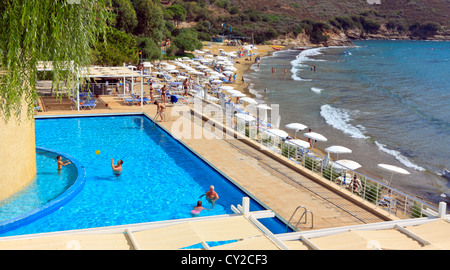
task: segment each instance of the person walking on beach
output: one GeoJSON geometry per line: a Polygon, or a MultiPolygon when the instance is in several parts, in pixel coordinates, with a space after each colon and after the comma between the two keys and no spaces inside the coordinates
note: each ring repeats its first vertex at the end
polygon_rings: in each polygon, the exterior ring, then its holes
{"type": "Polygon", "coordinates": [[[165,121],[164,120],[163,113],[164,113],[166,109],[165,105],[157,101],[155,101],[154,104],[157,105],[157,113],[155,117],[155,120],[159,114],[160,118],[161,116],[161,122],[165,121]]]}
{"type": "MultiPolygon", "coordinates": [[[[312,148],[313,144],[312,139],[310,138],[308,138],[308,142],[310,143],[310,148],[312,148]]],[[[311,130],[310,128],[308,132],[309,132],[310,134],[311,130]]]]}
{"type": "Polygon", "coordinates": [[[244,83],[245,83],[245,80],[243,76],[242,77],[241,82],[244,83]]]}
{"type": "Polygon", "coordinates": [[[64,163],[62,160],[62,158],[59,154],[56,158],[57,160],[57,168],[59,172],[61,170],[63,166],[65,166],[69,164],[70,164],[72,163],[68,160],[67,159],[64,163]]]}
{"type": "Polygon", "coordinates": [[[284,77],[286,77],[287,73],[287,69],[285,67],[284,69],[284,77]]]}

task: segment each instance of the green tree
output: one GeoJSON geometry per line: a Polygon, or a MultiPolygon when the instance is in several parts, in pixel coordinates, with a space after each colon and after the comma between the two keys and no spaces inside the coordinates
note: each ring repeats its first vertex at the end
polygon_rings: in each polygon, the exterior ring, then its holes
{"type": "Polygon", "coordinates": [[[113,7],[117,15],[116,18],[115,26],[117,29],[125,31],[127,33],[133,33],[134,30],[138,23],[136,13],[130,0],[113,0],[113,7]]]}
{"type": "Polygon", "coordinates": [[[184,54],[186,50],[187,51],[192,51],[196,49],[200,49],[204,46],[203,45],[198,39],[198,37],[197,32],[189,29],[182,29],[178,35],[173,39],[172,43],[180,50],[178,54],[184,54]]]}
{"type": "Polygon", "coordinates": [[[63,81],[68,80],[68,86],[73,78],[73,74],[63,70],[70,70],[79,66],[89,66],[91,59],[90,51],[98,36],[101,36],[107,20],[107,13],[105,0],[90,1],[82,0],[78,3],[69,4],[65,1],[41,0],[8,0],[0,2],[0,113],[7,121],[11,116],[20,114],[23,100],[27,103],[28,114],[31,118],[34,114],[34,105],[37,96],[36,91],[37,67],[39,61],[53,61],[53,80],[57,86],[63,81]]]}
{"type": "Polygon", "coordinates": [[[150,38],[146,37],[136,37],[136,44],[140,52],[142,52],[142,56],[140,57],[145,58],[151,60],[155,60],[160,59],[161,55],[161,48],[154,43],[150,38]]]}
{"type": "Polygon", "coordinates": [[[151,38],[156,45],[159,46],[164,37],[163,35],[165,26],[165,22],[163,18],[163,13],[161,7],[151,0],[133,0],[133,5],[137,15],[138,23],[134,31],[135,35],[148,37],[151,38]]]}
{"type": "Polygon", "coordinates": [[[93,60],[94,64],[100,65],[111,66],[116,66],[123,65],[123,63],[137,63],[139,57],[138,53],[139,53],[136,43],[135,39],[130,35],[113,27],[107,28],[105,36],[99,39],[97,43],[94,48],[94,53],[93,60]]]}
{"type": "Polygon", "coordinates": [[[163,10],[164,18],[164,19],[173,20],[175,21],[175,25],[179,24],[178,23],[178,21],[184,21],[186,18],[187,11],[186,10],[184,7],[178,4],[173,4],[173,5],[168,7],[163,10]]]}

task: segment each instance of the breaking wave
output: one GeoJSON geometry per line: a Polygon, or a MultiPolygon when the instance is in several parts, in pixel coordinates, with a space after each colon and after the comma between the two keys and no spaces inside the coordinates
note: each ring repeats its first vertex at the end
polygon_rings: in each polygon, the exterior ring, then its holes
{"type": "Polygon", "coordinates": [[[352,120],[350,116],[350,111],[343,109],[338,108],[334,108],[327,104],[322,106],[321,107],[320,114],[325,120],[327,124],[335,128],[340,130],[354,138],[360,138],[364,139],[369,138],[363,134],[364,127],[360,125],[356,126],[352,125],[348,123],[352,120]]]}

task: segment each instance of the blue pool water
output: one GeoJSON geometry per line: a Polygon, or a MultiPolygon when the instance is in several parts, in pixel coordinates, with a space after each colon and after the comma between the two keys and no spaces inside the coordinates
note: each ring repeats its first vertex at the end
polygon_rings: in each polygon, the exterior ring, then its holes
{"type": "MultiPolygon", "coordinates": [[[[69,154],[85,166],[86,178],[82,191],[69,202],[58,210],[30,224],[2,235],[16,235],[128,224],[184,218],[191,217],[190,211],[205,191],[213,184],[220,197],[214,207],[202,196],[203,206],[213,210],[201,212],[200,216],[227,214],[233,213],[229,206],[242,203],[242,197],[249,196],[168,134],[150,121],[147,117],[140,115],[127,116],[36,119],[36,144],[41,147],[52,149],[69,154]],[[111,159],[124,161],[122,174],[118,177],[112,173],[111,159]],[[98,149],[101,154],[95,154],[98,149]]],[[[285,233],[286,227],[280,220],[273,218],[260,221],[275,233],[285,233]]],[[[255,201],[251,200],[250,211],[266,210],[255,201]]],[[[52,164],[50,170],[56,170],[52,164]]]]}
{"type": "Polygon", "coordinates": [[[77,170],[73,163],[67,165],[64,169],[59,172],[57,171],[56,162],[56,154],[37,149],[36,162],[37,171],[39,172],[32,182],[28,184],[25,188],[13,196],[0,202],[0,222],[8,220],[27,213],[37,208],[41,207],[50,202],[65,192],[73,184],[77,177],[77,170]]]}

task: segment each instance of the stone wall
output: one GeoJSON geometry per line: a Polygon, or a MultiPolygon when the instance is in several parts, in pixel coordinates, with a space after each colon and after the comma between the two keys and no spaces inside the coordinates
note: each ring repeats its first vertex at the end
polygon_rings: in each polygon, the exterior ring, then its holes
{"type": "Polygon", "coordinates": [[[18,192],[33,180],[36,174],[36,169],[35,130],[34,119],[27,119],[27,108],[25,104],[22,107],[22,112],[19,118],[11,117],[7,123],[0,112],[0,201],[18,192]]]}

